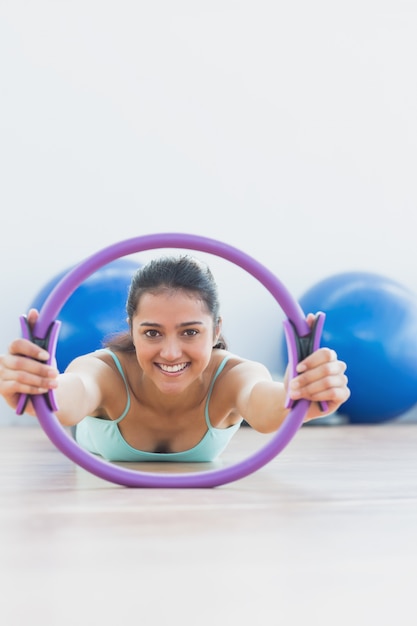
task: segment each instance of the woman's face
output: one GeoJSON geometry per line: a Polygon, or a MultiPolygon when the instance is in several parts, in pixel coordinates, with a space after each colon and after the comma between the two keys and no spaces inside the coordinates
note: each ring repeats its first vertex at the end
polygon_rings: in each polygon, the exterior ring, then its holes
{"type": "Polygon", "coordinates": [[[149,376],[160,391],[166,394],[179,394],[200,377],[209,364],[213,347],[220,331],[219,327],[214,328],[213,319],[203,300],[199,299],[198,294],[181,290],[165,290],[156,294],[146,293],[141,296],[135,315],[132,320],[132,336],[136,351],[138,361],[145,375],[149,376]]]}

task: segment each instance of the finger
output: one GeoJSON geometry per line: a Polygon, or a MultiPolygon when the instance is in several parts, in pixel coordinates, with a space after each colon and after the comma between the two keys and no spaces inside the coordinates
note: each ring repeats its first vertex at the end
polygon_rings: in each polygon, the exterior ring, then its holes
{"type": "Polygon", "coordinates": [[[52,368],[43,366],[42,372],[23,370],[14,370],[7,368],[2,368],[1,383],[2,390],[8,393],[43,393],[57,386],[57,372],[52,368]]]}
{"type": "Polygon", "coordinates": [[[25,357],[29,357],[32,359],[37,359],[42,361],[46,361],[49,357],[49,353],[32,342],[27,339],[21,338],[15,340],[10,344],[9,349],[9,355],[21,355],[25,357]]]}
{"type": "Polygon", "coordinates": [[[314,403],[318,403],[325,402],[329,405],[329,409],[332,411],[336,407],[347,401],[350,396],[350,391],[347,386],[341,385],[343,386],[332,386],[332,387],[313,394],[307,399],[314,403]]]}
{"type": "MultiPolygon", "coordinates": [[[[1,380],[10,381],[16,379],[22,381],[27,380],[27,377],[33,376],[46,381],[54,380],[58,377],[59,373],[58,369],[52,366],[24,356],[7,354],[9,355],[1,356],[0,363],[1,380]]],[[[35,386],[39,386],[39,382],[34,382],[35,386]]]]}
{"type": "Polygon", "coordinates": [[[312,313],[308,313],[306,317],[307,324],[308,324],[311,329],[314,324],[316,316],[312,313]]]}
{"type": "Polygon", "coordinates": [[[332,349],[326,347],[320,348],[312,353],[299,363],[297,365],[297,372],[301,373],[306,371],[312,369],[316,368],[323,364],[335,362],[337,361],[337,356],[336,352],[332,349]]]}
{"type": "Polygon", "coordinates": [[[341,405],[349,399],[351,393],[348,387],[338,387],[333,389],[330,394],[328,389],[325,394],[317,394],[317,396],[312,399],[304,421],[309,421],[318,417],[330,414],[338,410],[341,405]],[[327,403],[327,409],[324,413],[322,410],[323,402],[327,403]]]}
{"type": "Polygon", "coordinates": [[[32,326],[33,327],[37,321],[39,317],[39,313],[37,309],[33,308],[31,308],[28,313],[27,315],[27,319],[31,327],[32,326]]]}
{"type": "Polygon", "coordinates": [[[43,394],[48,392],[50,388],[46,386],[39,385],[35,385],[27,383],[22,382],[15,379],[10,381],[2,381],[0,385],[0,389],[1,393],[5,398],[10,397],[8,398],[15,397],[16,403],[21,394],[34,395],[38,395],[43,394]]]}
{"type": "Polygon", "coordinates": [[[290,384],[290,398],[295,399],[303,398],[312,401],[335,401],[340,397],[346,397],[348,380],[346,374],[337,373],[337,374],[315,379],[308,382],[304,377],[304,381],[294,379],[290,384]]]}

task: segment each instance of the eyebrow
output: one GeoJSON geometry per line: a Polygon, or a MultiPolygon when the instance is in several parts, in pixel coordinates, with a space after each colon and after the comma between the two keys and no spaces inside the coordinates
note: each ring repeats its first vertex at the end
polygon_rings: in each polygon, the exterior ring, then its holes
{"type": "MultiPolygon", "coordinates": [[[[201,321],[196,320],[194,321],[184,322],[177,325],[178,328],[191,326],[196,325],[201,325],[205,324],[201,321]]],[[[140,326],[148,326],[153,327],[160,328],[164,325],[155,322],[151,322],[145,321],[140,323],[140,326]]]]}

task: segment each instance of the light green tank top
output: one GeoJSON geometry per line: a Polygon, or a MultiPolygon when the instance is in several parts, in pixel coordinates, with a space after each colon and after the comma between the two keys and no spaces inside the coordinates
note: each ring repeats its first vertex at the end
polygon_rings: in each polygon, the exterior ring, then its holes
{"type": "Polygon", "coordinates": [[[129,445],[122,436],[118,425],[123,420],[130,408],[130,394],[126,378],[118,358],[112,351],[108,350],[112,357],[123,379],[127,394],[127,403],[121,416],[115,420],[110,420],[89,416],[85,417],[76,427],[75,437],[80,446],[95,454],[99,455],[110,461],[121,461],[142,462],[146,461],[175,462],[211,462],[222,453],[240,426],[241,422],[224,429],[215,428],[211,425],[209,415],[209,402],[216,379],[220,375],[230,356],[226,356],[220,364],[211,382],[205,406],[205,418],[207,426],[207,432],[197,445],[190,449],[180,452],[170,453],[148,452],[139,450],[129,445]]]}

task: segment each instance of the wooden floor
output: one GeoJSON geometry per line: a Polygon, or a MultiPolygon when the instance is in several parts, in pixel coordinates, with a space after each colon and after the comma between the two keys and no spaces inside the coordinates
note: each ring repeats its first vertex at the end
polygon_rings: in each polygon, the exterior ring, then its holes
{"type": "MultiPolygon", "coordinates": [[[[0,428],[0,625],[70,626],[111,624],[220,626],[240,624],[331,626],[416,626],[417,618],[417,425],[392,422],[373,426],[304,426],[281,455],[250,477],[213,489],[132,489],[108,483],[85,472],[57,451],[37,425],[0,428]]],[[[265,440],[248,428],[242,428],[224,462],[233,462],[265,440]]]]}

